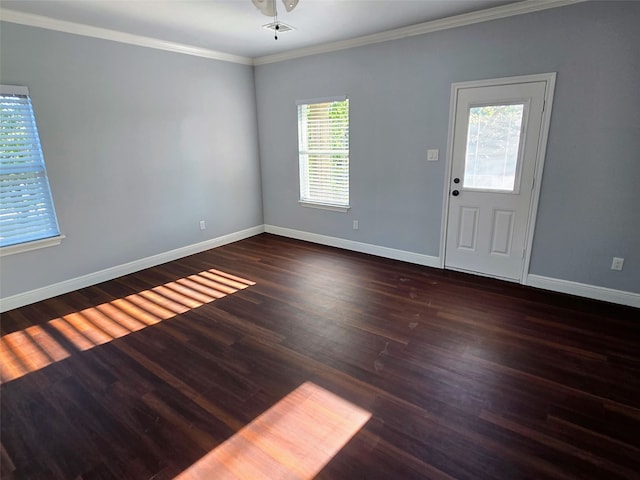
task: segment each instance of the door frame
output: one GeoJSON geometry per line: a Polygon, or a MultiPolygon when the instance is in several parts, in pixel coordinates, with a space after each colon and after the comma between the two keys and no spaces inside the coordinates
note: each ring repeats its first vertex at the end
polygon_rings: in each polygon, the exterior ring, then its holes
{"type": "MultiPolygon", "coordinates": [[[[546,82],[541,128],[537,148],[533,188],[529,211],[529,216],[525,235],[525,247],[523,267],[520,276],[519,283],[527,285],[527,275],[529,271],[531,252],[538,208],[542,176],[549,132],[556,77],[556,72],[549,73],[528,75],[453,83],[451,87],[450,109],[443,197],[443,205],[441,225],[441,234],[439,254],[440,268],[445,269],[446,244],[450,203],[450,190],[453,161],[453,150],[455,118],[459,90],[468,88],[498,86],[534,82],[546,82]]],[[[487,276],[480,272],[474,272],[478,275],[487,276]]]]}

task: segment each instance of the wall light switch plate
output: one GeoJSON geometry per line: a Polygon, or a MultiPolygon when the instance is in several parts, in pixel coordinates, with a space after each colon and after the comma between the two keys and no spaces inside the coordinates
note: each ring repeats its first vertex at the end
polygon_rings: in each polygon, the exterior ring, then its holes
{"type": "Polygon", "coordinates": [[[439,150],[437,149],[428,149],[427,156],[427,160],[430,161],[438,161],[439,157],[439,150]]]}
{"type": "Polygon", "coordinates": [[[624,259],[625,258],[614,257],[612,262],[611,269],[614,270],[620,271],[623,269],[624,259]]]}

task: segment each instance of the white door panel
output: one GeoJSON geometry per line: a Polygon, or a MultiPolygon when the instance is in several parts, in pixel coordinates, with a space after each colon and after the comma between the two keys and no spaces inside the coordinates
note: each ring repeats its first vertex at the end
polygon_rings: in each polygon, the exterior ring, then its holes
{"type": "Polygon", "coordinates": [[[460,221],[458,237],[459,238],[457,246],[460,249],[464,249],[470,251],[475,251],[476,247],[478,220],[478,209],[474,207],[462,206],[460,208],[460,221]]]}
{"type": "Polygon", "coordinates": [[[542,126],[546,81],[528,82],[464,88],[458,89],[454,113],[450,197],[447,221],[445,251],[445,267],[515,280],[522,279],[535,171],[542,126]]]}
{"type": "Polygon", "coordinates": [[[492,237],[490,253],[493,255],[502,255],[509,256],[511,252],[515,211],[511,210],[496,210],[494,212],[492,237]]]}

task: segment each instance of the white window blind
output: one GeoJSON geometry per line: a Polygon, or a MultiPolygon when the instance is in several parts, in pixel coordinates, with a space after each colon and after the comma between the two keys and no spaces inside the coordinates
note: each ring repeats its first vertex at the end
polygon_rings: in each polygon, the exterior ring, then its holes
{"type": "Polygon", "coordinates": [[[0,247],[7,247],[59,236],[59,231],[34,114],[27,88],[2,85],[0,89],[0,247]]]}
{"type": "Polygon", "coordinates": [[[298,110],[299,155],[300,175],[300,199],[302,203],[306,203],[345,208],[349,208],[349,100],[344,98],[339,100],[321,101],[317,103],[299,103],[298,110]]]}

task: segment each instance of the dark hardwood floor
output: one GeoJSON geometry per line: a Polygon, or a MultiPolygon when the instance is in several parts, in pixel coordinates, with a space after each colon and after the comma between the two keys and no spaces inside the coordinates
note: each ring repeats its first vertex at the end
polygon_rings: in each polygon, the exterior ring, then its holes
{"type": "MultiPolygon", "coordinates": [[[[489,279],[437,270],[265,234],[2,314],[1,479],[172,479],[210,453],[303,384],[309,382],[371,413],[371,418],[319,472],[318,479],[640,479],[640,310],[542,291],[489,279]]],[[[289,472],[269,470],[263,478],[304,478],[289,472]]],[[[183,478],[223,478],[213,468],[183,478]]],[[[292,426],[289,440],[292,450],[310,443],[297,437],[292,426]]],[[[338,418],[342,415],[327,405],[324,414],[338,418]]]]}

